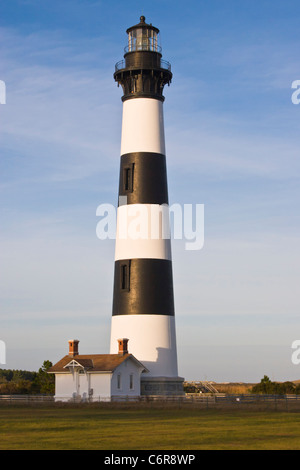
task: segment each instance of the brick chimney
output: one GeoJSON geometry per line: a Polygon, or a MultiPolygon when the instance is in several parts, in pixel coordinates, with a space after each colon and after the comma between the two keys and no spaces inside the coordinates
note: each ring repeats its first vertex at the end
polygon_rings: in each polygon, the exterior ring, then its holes
{"type": "Polygon", "coordinates": [[[75,340],[70,340],[68,341],[69,345],[69,356],[73,357],[79,354],[78,346],[79,340],[73,339],[75,340]]]}
{"type": "Polygon", "coordinates": [[[129,339],[125,338],[121,338],[123,339],[118,339],[119,348],[118,353],[119,355],[123,355],[128,354],[128,343],[129,339]]]}

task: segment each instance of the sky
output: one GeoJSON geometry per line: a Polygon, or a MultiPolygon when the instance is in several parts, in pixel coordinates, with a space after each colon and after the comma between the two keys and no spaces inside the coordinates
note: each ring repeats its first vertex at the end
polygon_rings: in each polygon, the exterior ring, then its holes
{"type": "Polygon", "coordinates": [[[164,114],[169,194],[170,204],[204,204],[204,244],[201,250],[187,251],[184,240],[172,240],[172,252],[179,375],[188,380],[209,380],[219,382],[257,382],[266,374],[272,381],[296,380],[300,378],[300,366],[292,363],[292,343],[300,338],[300,252],[299,248],[300,106],[292,102],[292,83],[300,78],[299,46],[300,3],[296,0],[210,0],[108,1],[88,0],[0,0],[0,80],[6,84],[6,103],[0,105],[0,217],[0,340],[6,344],[6,362],[1,368],[37,370],[46,359],[55,362],[67,353],[69,339],[78,337],[81,354],[109,353],[114,261],[114,240],[99,240],[96,234],[98,205],[117,203],[122,115],[121,90],[113,80],[114,64],[122,59],[127,40],[126,29],[138,22],[141,15],[160,29],[163,58],[172,64],[172,85],[165,88],[164,114]]]}

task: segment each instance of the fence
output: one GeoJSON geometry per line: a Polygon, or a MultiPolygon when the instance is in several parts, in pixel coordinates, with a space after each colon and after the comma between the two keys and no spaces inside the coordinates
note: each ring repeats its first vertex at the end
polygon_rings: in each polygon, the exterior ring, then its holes
{"type": "Polygon", "coordinates": [[[0,402],[19,402],[23,403],[36,402],[54,402],[54,397],[49,395],[28,395],[22,394],[24,395],[0,395],[0,402]]]}
{"type": "MultiPolygon", "coordinates": [[[[210,408],[228,406],[243,407],[243,405],[260,405],[273,406],[276,408],[279,406],[287,408],[291,405],[295,405],[300,408],[300,395],[259,395],[255,394],[239,395],[213,394],[203,394],[187,394],[179,396],[159,396],[155,395],[143,396],[132,396],[113,397],[109,398],[105,397],[95,397],[91,403],[102,403],[106,402],[123,403],[150,403],[187,405],[191,404],[196,406],[210,408]]],[[[29,404],[27,403],[55,403],[54,396],[44,395],[0,395],[0,402],[29,404]]],[[[83,400],[81,401],[77,399],[69,399],[68,403],[88,403],[90,400],[83,400]]]]}

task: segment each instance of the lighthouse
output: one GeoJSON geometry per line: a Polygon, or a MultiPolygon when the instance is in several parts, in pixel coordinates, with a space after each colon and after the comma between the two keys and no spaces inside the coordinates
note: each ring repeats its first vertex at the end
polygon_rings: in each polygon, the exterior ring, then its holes
{"type": "Polygon", "coordinates": [[[143,15],[139,23],[127,29],[128,43],[125,49],[124,59],[116,64],[114,78],[123,91],[122,101],[123,105],[119,184],[115,254],[113,301],[111,331],[110,354],[117,354],[118,339],[126,338],[128,342],[128,349],[148,370],[141,382],[141,393],[145,395],[180,395],[183,391],[183,378],[178,376],[174,299],[170,232],[165,229],[168,224],[169,209],[163,107],[164,100],[163,91],[165,85],[169,85],[172,79],[171,64],[163,60],[159,40],[159,30],[151,24],[147,24],[143,15]]]}

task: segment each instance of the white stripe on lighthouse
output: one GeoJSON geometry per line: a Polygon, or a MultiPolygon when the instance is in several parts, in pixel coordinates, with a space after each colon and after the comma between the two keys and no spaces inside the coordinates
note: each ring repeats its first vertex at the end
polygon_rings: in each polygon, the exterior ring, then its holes
{"type": "Polygon", "coordinates": [[[164,130],[163,107],[162,101],[151,98],[133,98],[135,99],[126,100],[123,104],[122,135],[121,142],[121,155],[134,152],[151,152],[165,155],[165,141],[164,130]]]}
{"type": "Polygon", "coordinates": [[[123,205],[118,208],[117,219],[117,226],[115,250],[115,260],[141,258],[146,258],[171,260],[171,247],[169,227],[169,207],[165,205],[145,204],[130,204],[128,205],[123,205]]]}
{"type": "Polygon", "coordinates": [[[164,315],[121,315],[119,316],[112,316],[110,354],[118,354],[118,339],[124,337],[129,338],[128,348],[130,353],[140,360],[149,370],[148,377],[177,377],[178,375],[175,325],[175,320],[174,316],[164,315]]]}

